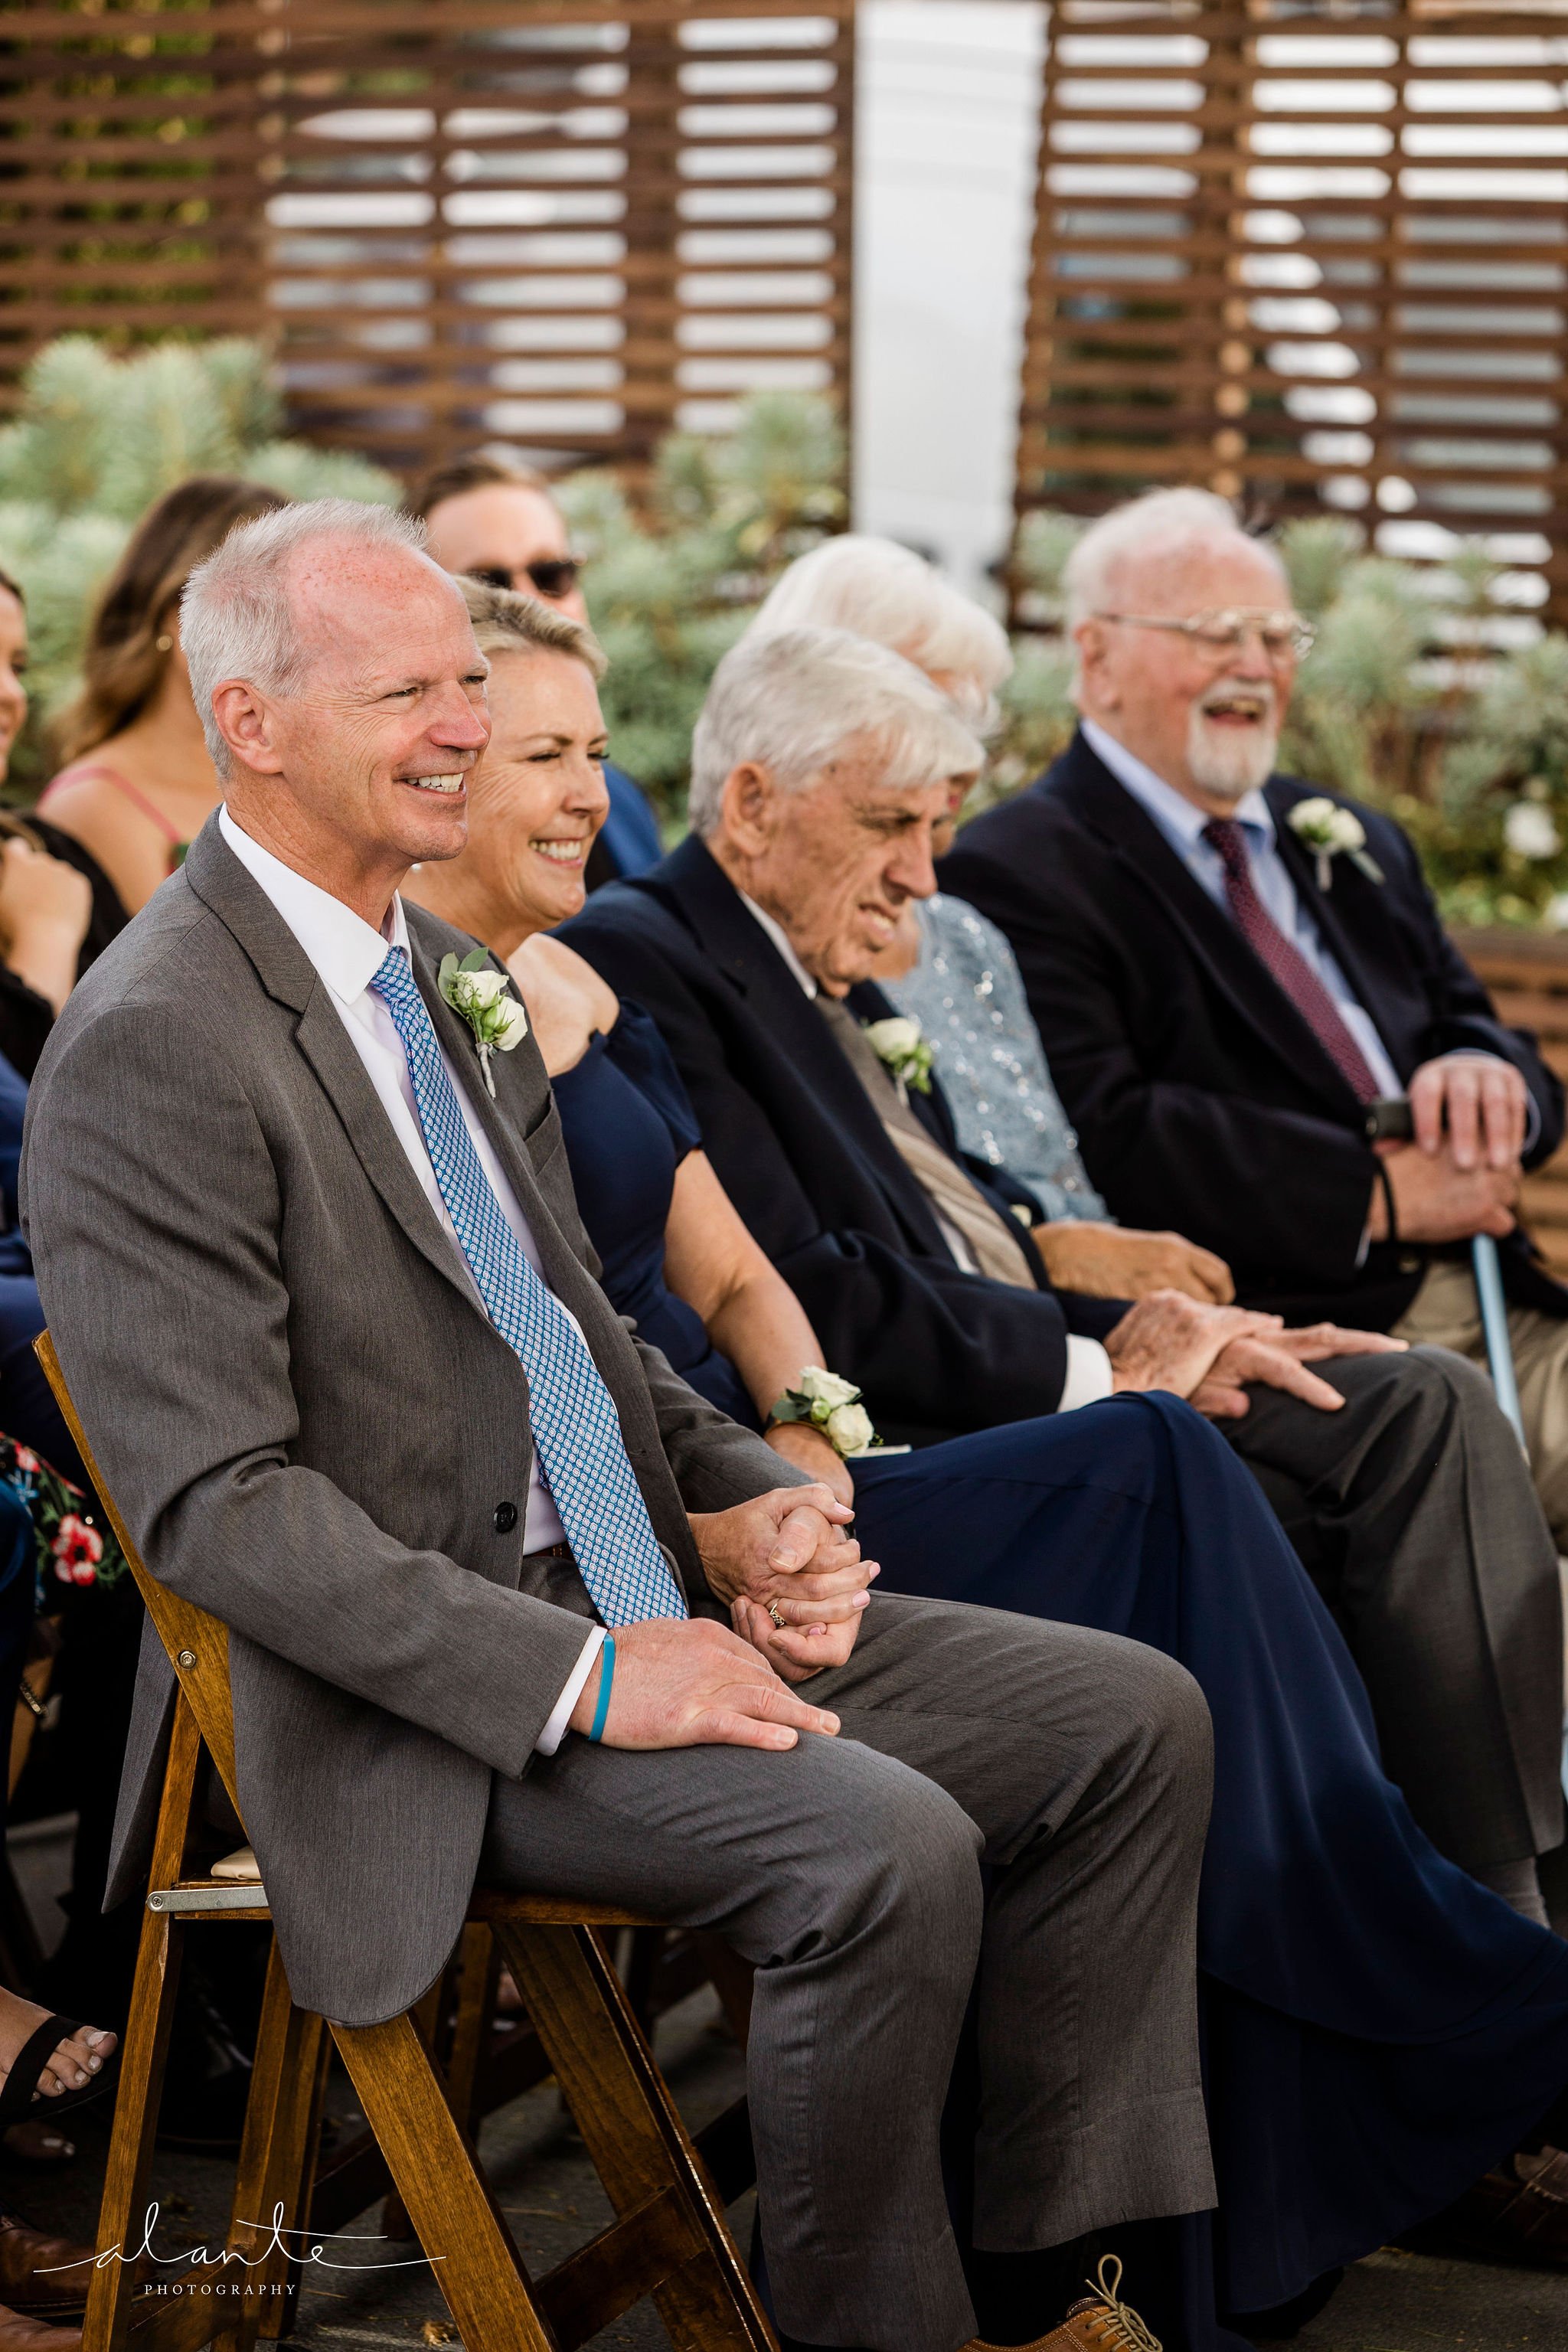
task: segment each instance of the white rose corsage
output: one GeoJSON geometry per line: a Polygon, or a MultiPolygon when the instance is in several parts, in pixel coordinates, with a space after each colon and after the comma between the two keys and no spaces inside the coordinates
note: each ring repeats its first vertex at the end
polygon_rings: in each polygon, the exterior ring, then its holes
{"type": "Polygon", "coordinates": [[[528,1033],[528,1019],[522,1004],[509,992],[509,976],[491,965],[486,950],[478,947],[459,961],[455,952],[448,952],[440,963],[437,978],[441,996],[471,1029],[488,1090],[493,1098],[496,1091],[490,1064],[494,1051],[510,1052],[528,1033]]]}
{"type": "Polygon", "coordinates": [[[874,1051],[902,1087],[923,1094],[930,1094],[933,1055],[917,1020],[903,1016],[892,1016],[865,1024],[864,1034],[874,1051]]]}
{"type": "Polygon", "coordinates": [[[1326,893],[1331,887],[1331,859],[1345,854],[1368,879],[1381,886],[1386,877],[1367,850],[1364,828],[1353,813],[1323,795],[1302,800],[1289,811],[1288,823],[1300,840],[1315,853],[1317,886],[1326,893]]]}
{"type": "Polygon", "coordinates": [[[885,1446],[877,1436],[870,1416],[861,1402],[860,1388],[818,1366],[805,1367],[796,1386],[785,1391],[771,1409],[771,1423],[808,1423],[822,1432],[842,1458],[852,1459],[876,1454],[909,1452],[908,1446],[885,1446]]]}

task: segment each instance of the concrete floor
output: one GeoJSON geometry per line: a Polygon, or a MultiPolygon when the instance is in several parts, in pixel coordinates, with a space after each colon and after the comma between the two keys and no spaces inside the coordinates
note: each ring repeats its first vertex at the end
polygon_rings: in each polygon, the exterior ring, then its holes
{"type": "MultiPolygon", "coordinates": [[[[1433,2259],[1384,2248],[1354,2267],[1327,2309],[1295,2340],[1301,2352],[1568,2352],[1568,2275],[1433,2259]]],[[[363,2216],[346,2239],[329,2242],[302,2291],[291,2345],[316,2352],[359,2352],[359,2347],[406,2347],[455,2342],[434,2268],[409,2243],[381,2239],[374,2212],[363,2216]]],[[[487,2122],[480,2142],[487,2170],[527,2263],[542,2272],[564,2257],[611,2218],[597,2178],[552,2086],[546,2084],[487,2122]]],[[[715,1997],[705,1990],[659,2021],[656,2049],[688,2123],[698,2128],[739,2094],[741,2054],[719,2023],[715,1997]]],[[[221,2244],[227,2218],[231,2167],[216,2159],[159,2151],[153,2187],[160,2207],[153,2248],[177,2272],[198,2243],[221,2244]]],[[[23,2205],[37,2222],[92,2241],[108,2126],[90,2106],[72,2120],[79,2152],[76,2163],[53,2172],[4,2164],[0,2195],[23,2205]]],[[[14,1837],[13,1862],[46,1941],[64,1924],[51,1899],[60,1882],[64,1838],[52,1826],[14,1837]]],[[[666,2352],[668,2340],[651,2305],[639,2305],[594,2340],[596,2347],[666,2352]]],[[[357,2113],[345,2080],[329,2092],[328,2112],[352,2124],[357,2113]]],[[[731,2221],[742,2247],[749,2242],[752,2200],[732,2209],[731,2221]]]]}

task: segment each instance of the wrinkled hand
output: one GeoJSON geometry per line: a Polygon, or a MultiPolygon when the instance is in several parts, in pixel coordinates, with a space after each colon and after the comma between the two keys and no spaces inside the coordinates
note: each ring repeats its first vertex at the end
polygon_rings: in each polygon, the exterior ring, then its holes
{"type": "Polygon", "coordinates": [[[1458,1051],[1421,1066],[1408,1086],[1416,1148],[1430,1159],[1442,1151],[1446,1137],[1454,1166],[1463,1173],[1485,1165],[1497,1172],[1513,1169],[1522,1154],[1530,1099],[1523,1077],[1512,1065],[1483,1053],[1458,1051]]]}
{"type": "Polygon", "coordinates": [[[1223,1349],[1243,1337],[1273,1337],[1283,1328],[1282,1318],[1230,1307],[1205,1306],[1175,1290],[1155,1291],[1131,1307],[1103,1343],[1111,1360],[1114,1391],[1163,1389],[1188,1398],[1210,1371],[1223,1349]]]}
{"type": "MultiPolygon", "coordinates": [[[[1512,1230],[1521,1171],[1516,1159],[1501,1169],[1479,1164],[1461,1171],[1447,1144],[1433,1155],[1415,1145],[1397,1145],[1379,1147],[1394,1197],[1396,1229],[1400,1240],[1435,1244],[1467,1239],[1482,1233],[1501,1238],[1512,1230]]],[[[1373,1241],[1389,1238],[1386,1208],[1381,1181],[1373,1184],[1369,1217],[1369,1234],[1373,1241]]]]}
{"type": "MultiPolygon", "coordinates": [[[[709,1620],[657,1619],[624,1625],[615,1633],[616,1655],[609,1705],[601,1739],[608,1747],[648,1750],[707,1744],[732,1744],[779,1751],[795,1747],[802,1730],[832,1737],[838,1730],[838,1717],[796,1697],[752,1643],[709,1620]]],[[[591,1672],[570,1717],[571,1729],[584,1734],[592,1727],[603,1669],[601,1659],[591,1672]]]]}
{"type": "Polygon", "coordinates": [[[821,1430],[807,1422],[777,1423],[765,1433],[765,1442],[783,1458],[805,1471],[814,1481],[827,1486],[838,1501],[850,1507],[854,1500],[854,1480],[848,1465],[821,1430]]]}
{"type": "Polygon", "coordinates": [[[1179,1291],[1205,1304],[1229,1304],[1235,1297],[1229,1267],[1221,1259],[1174,1233],[1140,1232],[1100,1222],[1066,1219],[1036,1226],[1031,1234],[1054,1287],[1088,1296],[1138,1300],[1161,1288],[1179,1291]]]}
{"type": "Polygon", "coordinates": [[[1342,1410],[1345,1399],[1331,1384],[1304,1369],[1308,1364],[1334,1358],[1405,1351],[1407,1343],[1381,1334],[1348,1329],[1326,1322],[1264,1336],[1243,1336],[1226,1346],[1189,1399],[1197,1410],[1215,1418],[1242,1418],[1250,1408],[1244,1383],[1255,1382],[1280,1389],[1323,1411],[1342,1410]]]}

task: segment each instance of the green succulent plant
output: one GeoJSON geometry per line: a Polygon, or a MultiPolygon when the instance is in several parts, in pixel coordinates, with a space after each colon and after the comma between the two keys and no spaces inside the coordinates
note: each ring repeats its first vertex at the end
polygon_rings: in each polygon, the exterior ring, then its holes
{"type": "Polygon", "coordinates": [[[335,495],[394,504],[401,494],[395,478],[358,458],[278,437],[282,406],[262,348],[241,339],[164,342],[121,359],[87,334],[59,338],[38,353],[26,373],[17,417],[0,433],[0,566],[18,581],[27,600],[32,656],[30,718],[11,758],[7,793],[28,797],[51,772],[47,721],[75,691],[77,665],[92,606],[139,517],[158,496],[195,472],[245,474],[297,499],[335,495]]]}

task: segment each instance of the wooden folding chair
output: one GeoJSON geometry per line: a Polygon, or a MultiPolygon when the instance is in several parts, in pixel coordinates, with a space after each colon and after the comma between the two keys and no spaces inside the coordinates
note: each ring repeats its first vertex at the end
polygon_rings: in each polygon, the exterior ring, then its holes
{"type": "MultiPolygon", "coordinates": [[[[311,2202],[329,2037],[342,2059],[385,2164],[468,2352],[570,2352],[649,2294],[678,2352],[776,2352],[775,2341],[726,2221],[719,2192],[660,2076],[602,1938],[605,1928],[657,1925],[624,1912],[476,1889],[464,1941],[470,1987],[452,2053],[451,2097],[415,2011],[365,2029],[333,2025],[295,2006],[273,1941],[223,2266],[193,2269],[142,2294],[131,2263],[104,2260],[89,2287],[84,2352],[193,2352],[211,2342],[231,2352],[289,2332],[299,2272],[272,2242],[323,2221],[311,2202]],[[531,2021],[617,2218],[549,2274],[531,2280],[481,2172],[464,2117],[471,2109],[478,1973],[489,1979],[489,1938],[513,1971],[531,2021]]],[[[37,1350],[175,1670],[179,1687],[113,2125],[100,2227],[99,2250],[140,2248],[184,1930],[192,1924],[269,1918],[263,1887],[187,1874],[204,1748],[238,1812],[226,1628],[159,1583],[145,1568],[95,1465],[47,1332],[37,1350]]]]}

